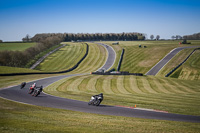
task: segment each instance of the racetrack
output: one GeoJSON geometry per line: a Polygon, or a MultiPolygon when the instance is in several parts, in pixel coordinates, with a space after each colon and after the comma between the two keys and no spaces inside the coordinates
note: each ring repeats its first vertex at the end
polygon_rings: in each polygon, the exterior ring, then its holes
{"type": "MultiPolygon", "coordinates": [[[[35,82],[39,85],[43,85],[43,87],[46,87],[51,84],[61,79],[73,76],[78,76],[83,74],[74,74],[72,75],[65,75],[46,78],[35,81],[30,82],[26,85],[25,89],[20,89],[19,85],[0,90],[0,96],[3,98],[23,103],[35,105],[40,106],[56,108],[65,109],[69,110],[85,112],[92,113],[108,115],[124,116],[129,117],[133,117],[149,119],[157,119],[164,120],[181,121],[192,122],[196,122],[200,123],[200,116],[181,115],[162,112],[151,111],[134,108],[119,107],[113,106],[102,105],[98,107],[94,106],[88,106],[86,102],[68,99],[57,97],[42,93],[42,94],[37,97],[33,97],[28,94],[28,88],[26,88],[35,82]]],[[[113,64],[114,63],[110,63],[110,62],[115,60],[115,56],[108,56],[108,58],[106,62],[102,68],[106,70],[110,68],[113,64]]],[[[114,51],[110,46],[104,45],[103,46],[107,49],[108,53],[108,54],[114,52],[114,51]]]]}
{"type": "Polygon", "coordinates": [[[179,52],[184,49],[189,48],[195,48],[200,46],[191,46],[189,47],[181,47],[173,49],[170,53],[169,53],[161,60],[147,72],[145,75],[154,75],[155,76],[168,62],[179,52]]]}

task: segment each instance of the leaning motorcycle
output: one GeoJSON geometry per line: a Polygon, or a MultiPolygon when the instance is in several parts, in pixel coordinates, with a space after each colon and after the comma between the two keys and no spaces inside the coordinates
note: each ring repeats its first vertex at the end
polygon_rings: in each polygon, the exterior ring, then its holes
{"type": "Polygon", "coordinates": [[[26,83],[27,82],[22,82],[20,86],[20,89],[23,89],[25,87],[26,83]]]}
{"type": "Polygon", "coordinates": [[[31,86],[29,89],[29,92],[27,93],[32,94],[34,91],[34,87],[31,86]]]}
{"type": "Polygon", "coordinates": [[[91,97],[91,99],[88,103],[88,105],[90,105],[99,106],[100,104],[103,100],[103,94],[102,93],[98,95],[96,95],[91,97]]]}
{"type": "Polygon", "coordinates": [[[35,89],[33,94],[31,95],[36,97],[39,95],[40,95],[41,91],[42,93],[43,87],[41,85],[40,87],[36,87],[36,89],[35,89]]]}

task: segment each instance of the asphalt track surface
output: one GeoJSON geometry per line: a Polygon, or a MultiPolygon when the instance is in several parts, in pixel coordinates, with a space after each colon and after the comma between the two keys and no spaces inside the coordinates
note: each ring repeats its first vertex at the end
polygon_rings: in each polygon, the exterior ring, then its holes
{"type": "Polygon", "coordinates": [[[189,48],[195,48],[200,46],[191,46],[189,47],[181,47],[173,49],[170,53],[169,53],[160,61],[145,74],[146,75],[154,75],[155,76],[168,62],[179,52],[184,49],[189,48]]]}
{"type": "MultiPolygon", "coordinates": [[[[0,97],[10,100],[15,101],[22,103],[40,106],[56,108],[82,112],[99,114],[108,115],[120,116],[131,117],[148,119],[152,119],[167,120],[176,121],[193,122],[200,123],[200,116],[182,115],[178,114],[174,114],[162,112],[144,110],[135,108],[120,107],[116,106],[101,105],[97,107],[95,106],[88,106],[88,102],[79,101],[70,99],[62,98],[42,93],[37,97],[34,97],[27,93],[29,92],[28,87],[35,82],[39,85],[43,85],[43,87],[46,87],[51,84],[61,79],[73,76],[78,76],[84,74],[74,74],[72,75],[65,75],[52,77],[41,79],[27,83],[26,87],[24,89],[20,89],[20,85],[6,88],[0,90],[0,97]]],[[[107,69],[111,67],[110,65],[106,65],[106,64],[110,64],[106,62],[102,68],[107,69]]],[[[102,46],[105,46],[108,51],[108,54],[113,49],[108,46],[104,45],[102,46]]],[[[112,57],[114,61],[115,56],[112,56],[112,57]]],[[[88,98],[89,102],[90,98],[88,98]]]]}

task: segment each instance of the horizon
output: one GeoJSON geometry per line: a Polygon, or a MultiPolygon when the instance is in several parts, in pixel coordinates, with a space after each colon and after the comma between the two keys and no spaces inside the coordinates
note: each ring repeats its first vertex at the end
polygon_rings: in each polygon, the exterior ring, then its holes
{"type": "Polygon", "coordinates": [[[160,0],[143,0],[139,1],[133,0],[28,0],[30,1],[22,0],[9,0],[5,1],[0,1],[0,17],[2,18],[0,22],[0,40],[7,41],[21,41],[28,33],[32,38],[35,34],[42,33],[112,33],[135,32],[147,34],[147,39],[149,39],[151,35],[160,35],[160,39],[171,39],[171,36],[180,35],[180,36],[196,34],[200,32],[200,1],[196,0],[168,0],[164,1],[160,0]]]}

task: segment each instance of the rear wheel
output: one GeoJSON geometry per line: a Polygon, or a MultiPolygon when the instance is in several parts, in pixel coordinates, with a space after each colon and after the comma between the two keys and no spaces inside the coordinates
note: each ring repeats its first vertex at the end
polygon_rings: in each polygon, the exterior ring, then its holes
{"type": "Polygon", "coordinates": [[[96,100],[94,104],[97,106],[99,106],[101,101],[99,100],[97,100],[97,102],[96,100]]]}

